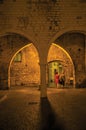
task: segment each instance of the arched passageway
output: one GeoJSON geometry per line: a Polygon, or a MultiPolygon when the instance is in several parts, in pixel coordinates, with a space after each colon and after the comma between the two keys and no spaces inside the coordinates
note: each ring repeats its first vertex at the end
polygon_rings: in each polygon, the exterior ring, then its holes
{"type": "MultiPolygon", "coordinates": [[[[71,58],[67,52],[68,51],[66,51],[61,47],[58,45],[54,43],[53,43],[50,48],[49,50],[48,57],[48,69],[47,73],[48,79],[47,78],[48,86],[50,87],[54,87],[56,86],[54,82],[54,79],[55,71],[58,71],[59,77],[64,71],[65,77],[65,87],[75,87],[75,72],[73,63],[71,58]]],[[[59,85],[59,88],[61,88],[61,85],[59,85]]]]}
{"type": "Polygon", "coordinates": [[[28,87],[37,86],[40,84],[40,74],[39,59],[38,53],[37,51],[33,44],[31,44],[33,43],[29,44],[25,46],[16,52],[14,56],[12,57],[9,68],[9,87],[12,86],[10,87],[26,86],[28,87]]]}
{"type": "MultiPolygon", "coordinates": [[[[52,49],[52,52],[52,53],[49,51],[49,48],[51,44],[51,43],[42,44],[44,43],[42,41],[39,45],[39,43],[34,43],[34,46],[37,48],[39,56],[37,57],[39,57],[37,61],[34,63],[37,63],[37,66],[39,66],[40,73],[39,76],[40,77],[39,80],[41,91],[40,90],[41,96],[42,97],[46,97],[47,95],[47,89],[46,85],[48,84],[49,74],[48,68],[46,73],[46,68],[49,63],[61,65],[59,66],[62,67],[62,70],[65,70],[66,75],[67,79],[66,80],[68,84],[70,78],[72,82],[73,80],[73,85],[75,85],[78,87],[83,87],[82,84],[82,82],[85,87],[85,83],[83,83],[86,78],[85,69],[85,63],[84,59],[83,61],[81,60],[85,58],[85,48],[84,50],[85,42],[85,37],[83,34],[75,33],[66,33],[59,37],[57,37],[57,39],[53,41],[56,44],[53,44],[54,47],[59,49],[60,50],[54,49],[52,49]],[[65,53],[60,53],[60,51],[64,52],[65,53]],[[48,54],[48,50],[49,52],[48,54]],[[50,52],[51,54],[49,54],[50,52]],[[47,57],[48,55],[48,59],[47,57]],[[73,59],[73,63],[72,61],[73,59]],[[73,64],[74,62],[74,66],[73,64]],[[67,71],[68,69],[68,73],[67,71]],[[47,76],[46,75],[47,73],[47,76]],[[47,78],[47,81],[46,79],[47,78]]],[[[19,56],[21,54],[21,50],[23,49],[32,43],[34,42],[32,41],[30,41],[26,38],[25,37],[18,34],[16,34],[10,33],[12,34],[7,34],[1,38],[1,44],[3,49],[3,53],[1,53],[1,57],[0,62],[1,60],[0,69],[0,78],[1,76],[0,83],[1,89],[7,89],[10,87],[10,83],[15,86],[16,85],[25,85],[29,84],[34,83],[34,80],[28,83],[25,83],[30,80],[28,80],[24,82],[20,82],[19,84],[20,79],[18,77],[17,80],[13,79],[12,75],[11,66],[13,62],[13,58],[14,58],[17,52],[19,56]],[[11,71],[11,76],[10,74],[11,71]]],[[[27,63],[24,63],[24,67],[26,68],[31,67],[26,64],[27,63]]],[[[21,62],[17,62],[14,64],[19,65],[16,63],[23,63],[21,62]]],[[[23,79],[20,81],[24,81],[24,77],[22,74],[23,79]]],[[[26,59],[28,59],[28,56],[27,54],[26,59]]],[[[33,69],[35,66],[35,64],[31,64],[34,65],[33,69]]],[[[30,59],[32,57],[30,56],[29,56],[30,59]]],[[[33,60],[34,62],[34,58],[32,58],[33,60]]],[[[25,69],[21,69],[22,71],[25,69]]],[[[34,79],[37,78],[36,76],[34,79]]],[[[38,75],[39,74],[35,75],[38,76],[38,75]]],[[[16,62],[16,57],[15,60],[16,62]]],[[[59,71],[60,73],[60,68],[59,71]]],[[[33,75],[32,78],[33,80],[33,75]]],[[[24,59],[23,61],[25,61],[24,59]]],[[[32,62],[28,62],[30,63],[32,62]]],[[[29,76],[31,76],[30,74],[29,76]]],[[[20,70],[20,67],[19,68],[20,70]]],[[[54,69],[53,70],[54,72],[54,69]]],[[[51,47],[52,48],[52,46],[51,47]]]]}

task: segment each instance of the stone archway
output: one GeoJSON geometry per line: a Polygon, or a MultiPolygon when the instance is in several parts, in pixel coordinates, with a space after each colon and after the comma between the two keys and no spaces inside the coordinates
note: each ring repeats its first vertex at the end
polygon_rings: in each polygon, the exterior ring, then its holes
{"type": "Polygon", "coordinates": [[[86,87],[85,83],[86,85],[86,55],[85,57],[86,53],[85,55],[86,51],[86,33],[83,29],[83,31],[81,31],[77,29],[78,30],[74,30],[70,29],[72,30],[64,30],[64,32],[58,33],[51,39],[50,43],[54,43],[53,42],[57,44],[66,50],[71,57],[74,64],[75,72],[75,84],[76,88],[81,88],[86,87]]]}
{"type": "Polygon", "coordinates": [[[37,51],[35,47],[32,43],[29,44],[23,47],[15,53],[11,60],[9,67],[9,87],[12,86],[10,87],[21,86],[25,86],[30,87],[35,86],[39,86],[40,82],[40,73],[39,60],[39,56],[37,51]]]}
{"type": "Polygon", "coordinates": [[[63,71],[65,74],[65,87],[75,87],[75,74],[74,65],[72,60],[70,56],[67,52],[68,51],[66,51],[60,46],[54,43],[53,43],[50,48],[49,50],[48,57],[48,75],[47,73],[48,77],[48,86],[51,87],[55,87],[54,78],[54,71],[57,70],[59,74],[60,75],[63,71]]]}
{"type": "Polygon", "coordinates": [[[16,53],[17,52],[23,47],[33,42],[31,41],[25,37],[20,34],[14,33],[6,33],[6,34],[1,37],[0,36],[0,41],[1,45],[0,48],[2,51],[0,53],[0,89],[9,89],[10,85],[9,70],[9,66],[11,61],[13,57],[16,53]]]}

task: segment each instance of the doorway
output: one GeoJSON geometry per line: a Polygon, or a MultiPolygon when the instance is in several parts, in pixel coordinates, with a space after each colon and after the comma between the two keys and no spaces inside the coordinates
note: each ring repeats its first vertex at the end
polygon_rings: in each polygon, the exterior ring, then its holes
{"type": "Polygon", "coordinates": [[[48,63],[48,83],[49,87],[55,87],[56,86],[54,82],[54,76],[57,71],[59,75],[64,71],[64,68],[61,62],[62,61],[56,60],[56,61],[52,61],[48,63]]]}

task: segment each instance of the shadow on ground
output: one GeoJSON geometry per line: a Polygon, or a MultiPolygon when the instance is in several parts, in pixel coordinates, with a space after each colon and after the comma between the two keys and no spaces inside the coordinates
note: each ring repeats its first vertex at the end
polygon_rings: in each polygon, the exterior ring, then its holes
{"type": "Polygon", "coordinates": [[[40,104],[41,116],[40,114],[41,118],[41,125],[40,123],[41,127],[40,125],[40,130],[65,130],[65,128],[62,121],[61,120],[58,116],[54,111],[52,108],[52,107],[48,99],[49,98],[43,98],[42,100],[41,98],[40,104]]]}

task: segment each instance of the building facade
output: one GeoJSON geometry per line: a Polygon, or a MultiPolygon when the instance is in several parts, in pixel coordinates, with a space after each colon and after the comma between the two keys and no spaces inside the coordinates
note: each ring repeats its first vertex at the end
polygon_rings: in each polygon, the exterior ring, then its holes
{"type": "MultiPolygon", "coordinates": [[[[55,65],[55,64],[57,65],[59,62],[61,67],[62,65],[64,66],[69,64],[70,66],[69,68],[68,67],[66,67],[67,69],[65,70],[66,74],[68,74],[69,75],[68,72],[66,70],[69,69],[71,71],[71,68],[72,68],[72,72],[70,72],[70,76],[69,77],[73,79],[75,87],[86,87],[86,1],[85,0],[75,0],[75,1],[72,1],[73,0],[67,1],[68,0],[62,1],[62,0],[32,0],[31,2],[30,0],[9,0],[9,2],[4,0],[0,0],[0,89],[9,89],[14,81],[14,79],[11,78],[15,78],[13,77],[11,69],[12,70],[13,60],[16,54],[20,52],[21,53],[21,49],[23,51],[26,51],[22,49],[30,45],[31,43],[34,47],[34,50],[36,49],[36,53],[35,54],[37,54],[37,58],[36,61],[34,60],[35,63],[38,70],[39,83],[41,87],[41,97],[46,97],[47,96],[47,83],[49,79],[49,76],[46,76],[48,72],[47,71],[49,70],[49,73],[51,73],[50,69],[47,69],[47,66],[49,68],[50,63],[52,63],[51,66],[55,65]],[[64,53],[59,53],[59,50],[57,49],[57,52],[56,49],[53,49],[53,51],[51,51],[51,54],[49,54],[50,53],[50,49],[53,48],[53,46],[58,46],[62,50],[64,51],[64,53]],[[55,56],[55,54],[59,54],[58,58],[57,55],[55,56]],[[66,59],[62,57],[65,57],[64,55],[66,55],[66,59]],[[53,53],[55,57],[52,57],[53,53]],[[54,52],[56,51],[56,53],[54,54],[54,52]],[[62,56],[60,54],[63,54],[62,56]],[[67,59],[70,59],[70,60],[67,60],[67,59]],[[62,64],[65,63],[65,65],[62,64]],[[48,79],[47,78],[48,77],[48,79]]],[[[23,62],[25,63],[25,67],[29,66],[27,64],[26,61],[23,62]]],[[[34,82],[33,83],[37,81],[37,79],[34,77],[34,82]]],[[[35,73],[34,69],[32,68],[33,71],[32,72],[35,73]]],[[[16,81],[17,85],[20,82],[16,81]]],[[[28,59],[27,58],[23,58],[26,59],[28,61],[28,59]]],[[[24,81],[24,78],[22,79],[24,81]]],[[[66,68],[64,67],[64,69],[66,68]]],[[[51,78],[50,80],[52,80],[51,78]]],[[[28,80],[26,82],[28,82],[28,80]]],[[[23,84],[23,82],[21,84],[23,84]]],[[[25,54],[25,53],[22,53],[25,54]]],[[[34,54],[31,54],[34,55],[34,54]]],[[[54,69],[51,69],[54,70],[54,69]]]]}

